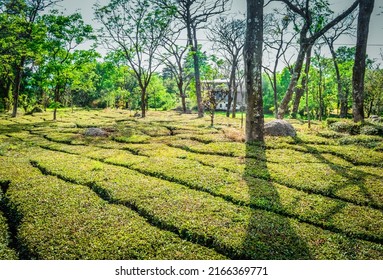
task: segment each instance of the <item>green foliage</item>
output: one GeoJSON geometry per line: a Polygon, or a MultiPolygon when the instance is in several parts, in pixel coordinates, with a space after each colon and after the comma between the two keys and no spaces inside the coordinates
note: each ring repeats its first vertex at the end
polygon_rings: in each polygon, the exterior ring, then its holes
{"type": "Polygon", "coordinates": [[[140,106],[144,118],[148,96],[147,90],[155,71],[159,66],[161,62],[158,61],[158,55],[157,51],[163,43],[163,39],[169,32],[174,9],[159,9],[155,2],[143,0],[114,0],[105,6],[95,5],[95,14],[96,18],[103,26],[101,31],[111,45],[116,44],[123,55],[126,62],[133,71],[135,79],[136,79],[141,93],[141,99],[140,106]]]}
{"type": "MultiPolygon", "coordinates": [[[[382,137],[374,136],[369,136],[375,134],[360,134],[362,135],[348,136],[344,137],[338,140],[341,145],[359,145],[368,148],[372,148],[376,147],[382,143],[383,143],[383,139],[382,137]]],[[[361,130],[365,128],[369,128],[369,126],[363,126],[361,130]]],[[[375,130],[376,129],[372,127],[374,132],[375,130]]]]}
{"type": "Polygon", "coordinates": [[[335,122],[330,125],[330,129],[334,130],[336,132],[343,133],[347,133],[353,135],[360,134],[361,124],[355,123],[353,121],[349,120],[343,120],[345,121],[341,121],[335,122]]]}
{"type": "MultiPolygon", "coordinates": [[[[8,260],[17,259],[18,257],[15,251],[9,247],[10,243],[10,237],[9,226],[5,217],[2,211],[1,211],[3,207],[3,196],[0,190],[0,204],[1,202],[0,209],[0,260],[8,260]]],[[[0,185],[4,184],[0,181],[0,185]]]]}
{"type": "Polygon", "coordinates": [[[364,125],[360,130],[360,134],[365,135],[379,135],[383,136],[383,128],[382,126],[364,125]]]}
{"type": "Polygon", "coordinates": [[[340,121],[336,121],[336,119],[329,119],[328,118],[327,123],[330,129],[336,132],[341,133],[346,133],[352,135],[356,135],[360,134],[365,135],[378,135],[383,136],[383,126],[379,124],[366,122],[362,124],[363,123],[355,123],[351,120],[344,119],[340,121]]]}
{"type": "Polygon", "coordinates": [[[160,76],[154,74],[148,86],[147,90],[149,107],[154,109],[167,110],[173,109],[175,107],[176,101],[175,94],[172,94],[167,91],[164,85],[163,81],[160,76]]]}
{"type": "Polygon", "coordinates": [[[333,124],[340,121],[340,119],[338,118],[327,118],[326,121],[328,127],[329,127],[333,124]]]}

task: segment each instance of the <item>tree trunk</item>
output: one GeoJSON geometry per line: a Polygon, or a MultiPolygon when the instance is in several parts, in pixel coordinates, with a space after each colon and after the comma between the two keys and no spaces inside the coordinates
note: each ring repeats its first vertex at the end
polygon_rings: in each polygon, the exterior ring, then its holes
{"type": "MultiPolygon", "coordinates": [[[[278,119],[283,119],[284,115],[288,108],[288,105],[293,95],[293,91],[298,80],[302,67],[305,54],[308,47],[313,45],[317,39],[324,35],[328,30],[337,24],[341,21],[353,11],[357,7],[360,0],[356,0],[348,9],[339,15],[328,23],[322,28],[316,32],[308,38],[307,37],[308,32],[312,26],[312,18],[310,14],[305,12],[303,16],[305,23],[302,27],[300,34],[300,49],[295,65],[293,75],[291,79],[290,83],[285,96],[282,101],[279,107],[278,114],[278,119]]],[[[296,6],[290,1],[284,1],[280,0],[283,2],[290,8],[294,10],[300,10],[298,6],[296,6]]],[[[308,7],[309,0],[306,0],[306,7],[308,7]]],[[[366,1],[374,1],[372,0],[363,0],[366,1]]]]}
{"type": "Polygon", "coordinates": [[[196,93],[198,110],[198,117],[201,118],[204,116],[204,109],[202,97],[201,82],[199,65],[198,46],[198,42],[196,32],[196,28],[193,28],[193,32],[188,27],[188,33],[190,32],[189,42],[191,46],[193,55],[194,70],[195,84],[196,93]],[[191,32],[192,33],[193,33],[193,38],[192,36],[191,32]]]}
{"type": "Polygon", "coordinates": [[[288,88],[284,97],[279,106],[277,115],[278,119],[283,119],[286,112],[288,108],[288,105],[291,100],[297,83],[300,77],[301,72],[306,52],[309,46],[305,44],[301,43],[299,53],[294,67],[293,74],[290,81],[288,88]]]}
{"type": "Polygon", "coordinates": [[[323,77],[323,72],[321,67],[320,65],[319,74],[319,83],[318,87],[319,97],[319,121],[322,121],[323,113],[323,105],[322,107],[323,99],[323,93],[322,89],[323,77]]]}
{"type": "Polygon", "coordinates": [[[20,61],[19,65],[17,65],[16,71],[15,80],[13,88],[13,108],[12,117],[16,117],[17,115],[18,103],[18,99],[20,92],[21,85],[23,73],[23,69],[25,62],[26,58],[23,56],[20,61]]]}
{"type": "Polygon", "coordinates": [[[259,141],[264,142],[264,120],[263,109],[262,86],[262,64],[263,42],[263,8],[264,0],[247,0],[247,27],[244,51],[246,88],[247,94],[247,106],[246,129],[246,142],[250,142],[259,141]]]}
{"type": "MultiPolygon", "coordinates": [[[[306,108],[307,120],[307,124],[310,129],[311,127],[310,110],[309,105],[309,90],[307,85],[307,83],[305,89],[306,91],[306,108]]],[[[307,82],[307,81],[306,79],[306,84],[307,82]]]]}
{"type": "Polygon", "coordinates": [[[367,118],[369,118],[373,109],[373,105],[374,101],[373,98],[370,102],[367,113],[367,118]]]}
{"type": "Polygon", "coordinates": [[[226,117],[230,117],[230,113],[232,106],[233,99],[232,94],[232,93],[229,89],[229,92],[227,96],[228,101],[227,104],[226,113],[226,117]]]}
{"type": "Polygon", "coordinates": [[[183,113],[186,113],[187,112],[186,103],[186,98],[185,94],[182,94],[181,98],[182,106],[183,113]]]}
{"type": "Polygon", "coordinates": [[[311,61],[311,57],[312,45],[311,45],[307,48],[306,53],[306,57],[305,74],[302,78],[301,85],[301,87],[296,87],[295,93],[296,92],[293,108],[292,113],[292,118],[296,119],[299,108],[299,106],[301,99],[305,92],[305,88],[307,84],[311,61]]]}
{"type": "Polygon", "coordinates": [[[182,104],[182,107],[183,113],[186,113],[187,108],[186,107],[186,96],[183,89],[183,82],[181,77],[181,81],[177,83],[177,85],[178,89],[182,104]]]}
{"type": "Polygon", "coordinates": [[[343,91],[342,81],[341,78],[339,66],[337,59],[336,52],[335,52],[333,44],[329,42],[328,44],[329,46],[333,61],[335,71],[336,75],[337,87],[339,104],[340,106],[340,117],[343,118],[347,117],[347,113],[348,107],[346,95],[343,91]]]}
{"type": "Polygon", "coordinates": [[[146,117],[146,91],[143,87],[141,90],[141,117],[144,118],[146,117]]]}
{"type": "Polygon", "coordinates": [[[58,82],[55,88],[54,97],[55,106],[54,104],[53,119],[54,121],[57,120],[57,110],[58,104],[60,97],[59,99],[60,91],[60,86],[58,82]]]}
{"type": "Polygon", "coordinates": [[[228,100],[228,104],[226,112],[226,117],[229,117],[232,106],[233,98],[234,94],[235,80],[236,68],[235,61],[235,57],[233,60],[230,76],[229,85],[228,100]]]}
{"type": "Polygon", "coordinates": [[[343,92],[343,88],[340,90],[342,91],[342,95],[340,97],[340,116],[341,118],[345,118],[347,117],[348,109],[348,95],[347,90],[344,94],[343,92]]]}
{"type": "Polygon", "coordinates": [[[0,98],[2,101],[4,106],[4,110],[7,111],[9,110],[9,101],[10,97],[11,83],[12,83],[10,79],[5,79],[7,80],[0,80],[1,87],[0,90],[0,98]]]}
{"type": "Polygon", "coordinates": [[[278,118],[278,100],[277,83],[277,75],[276,71],[274,71],[273,76],[273,90],[274,102],[274,106],[275,118],[278,118]]]}
{"type": "Polygon", "coordinates": [[[370,17],[374,7],[374,0],[359,0],[359,13],[358,17],[357,38],[356,48],[355,59],[353,70],[353,116],[354,122],[364,122],[364,81],[366,62],[366,51],[369,31],[369,27],[370,17]]]}
{"type": "Polygon", "coordinates": [[[236,118],[236,109],[237,105],[238,91],[237,84],[235,80],[234,81],[234,86],[233,84],[234,90],[233,101],[232,118],[236,118]]]}

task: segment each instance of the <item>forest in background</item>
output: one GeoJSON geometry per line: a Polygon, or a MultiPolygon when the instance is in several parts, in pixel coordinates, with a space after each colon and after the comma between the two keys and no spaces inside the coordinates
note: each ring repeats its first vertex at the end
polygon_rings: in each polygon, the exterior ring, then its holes
{"type": "MultiPolygon", "coordinates": [[[[55,119],[57,108],[75,106],[91,108],[122,108],[140,112],[144,118],[147,109],[166,110],[177,108],[184,112],[198,110],[200,117],[212,100],[201,85],[201,81],[226,78],[228,82],[227,98],[230,108],[236,100],[238,89],[245,90],[243,52],[245,41],[246,21],[244,16],[230,14],[230,0],[213,1],[191,0],[179,1],[113,0],[106,6],[94,5],[95,18],[103,27],[97,30],[84,22],[80,13],[65,15],[58,5],[63,1],[51,0],[9,0],[0,2],[0,62],[0,110],[16,115],[19,108],[25,113],[44,111],[48,108],[53,109],[55,119]],[[97,50],[97,45],[103,45],[109,50],[103,57],[97,50]],[[204,31],[208,41],[197,39],[204,31]],[[212,51],[207,49],[207,41],[212,45],[212,51]],[[84,43],[92,47],[84,49],[84,43]]],[[[341,20],[330,28],[326,27],[339,17],[331,9],[330,1],[316,0],[312,1],[287,1],[272,13],[264,15],[264,40],[262,82],[263,110],[265,114],[286,115],[292,117],[322,119],[331,116],[347,117],[352,115],[353,98],[353,71],[356,47],[342,44],[343,36],[357,36],[358,4],[341,20]]],[[[383,114],[383,71],[380,63],[366,58],[363,108],[365,117],[383,114]]],[[[227,110],[227,116],[236,114],[227,110]]]]}

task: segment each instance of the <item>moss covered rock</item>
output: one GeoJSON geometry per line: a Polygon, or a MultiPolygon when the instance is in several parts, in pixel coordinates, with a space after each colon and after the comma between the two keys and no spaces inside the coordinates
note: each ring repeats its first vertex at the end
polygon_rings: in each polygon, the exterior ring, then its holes
{"type": "Polygon", "coordinates": [[[296,131],[292,125],[288,122],[284,120],[275,120],[265,124],[264,129],[265,135],[272,136],[288,136],[295,137],[296,135],[296,131]]]}

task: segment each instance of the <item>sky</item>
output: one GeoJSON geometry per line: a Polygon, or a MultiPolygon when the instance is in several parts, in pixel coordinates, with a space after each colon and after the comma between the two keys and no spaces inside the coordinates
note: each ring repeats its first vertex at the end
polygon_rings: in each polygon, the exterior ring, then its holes
{"type": "MultiPolygon", "coordinates": [[[[370,59],[374,59],[383,63],[380,53],[383,52],[383,0],[375,0],[375,6],[370,23],[370,31],[367,52],[370,59]]],[[[63,0],[60,5],[64,9],[69,13],[71,13],[77,10],[81,12],[86,23],[92,24],[94,26],[100,26],[93,19],[93,4],[98,3],[105,6],[110,0],[63,0]]],[[[341,12],[352,4],[355,0],[329,0],[331,7],[335,12],[337,14],[341,12]]],[[[246,11],[246,0],[233,0],[232,9],[232,13],[240,13],[244,14],[246,11]]],[[[337,43],[337,45],[344,45],[351,46],[355,45],[356,38],[345,37],[347,38],[341,38],[337,43]]],[[[270,11],[274,7],[270,6],[266,8],[265,12],[270,11]]],[[[199,37],[204,39],[206,38],[204,34],[200,33],[199,37]]],[[[106,52],[106,49],[99,48],[100,53],[106,52]]],[[[281,5],[281,2],[273,4],[276,5],[281,5]]]]}

